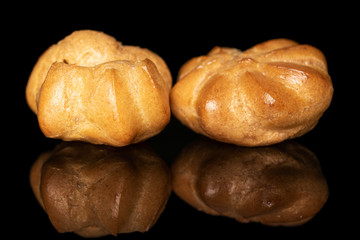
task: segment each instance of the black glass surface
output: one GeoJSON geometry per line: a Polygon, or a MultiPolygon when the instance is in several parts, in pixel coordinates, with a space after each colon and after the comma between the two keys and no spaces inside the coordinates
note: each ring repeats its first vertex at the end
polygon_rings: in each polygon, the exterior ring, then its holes
{"type": "MultiPolygon", "coordinates": [[[[272,19],[267,18],[259,22],[250,24],[239,15],[224,16],[218,22],[214,16],[207,22],[204,15],[199,19],[178,22],[177,14],[167,20],[173,24],[169,27],[156,21],[149,20],[155,27],[142,24],[140,30],[133,30],[140,25],[134,23],[124,26],[110,22],[101,23],[94,21],[73,22],[30,20],[8,29],[8,45],[16,49],[11,53],[4,71],[13,73],[2,80],[11,84],[2,90],[6,97],[2,102],[4,106],[2,115],[6,122],[3,126],[6,134],[6,143],[3,149],[2,185],[4,190],[2,194],[4,217],[3,234],[10,233],[16,236],[38,239],[82,239],[73,233],[59,234],[51,224],[47,215],[35,198],[29,183],[29,172],[32,165],[41,153],[52,149],[62,141],[46,138],[39,128],[36,116],[27,106],[25,98],[25,86],[32,69],[38,58],[47,48],[75,30],[88,29],[103,31],[127,45],[136,45],[147,48],[155,52],[165,60],[169,67],[175,84],[178,71],[182,64],[193,57],[206,54],[215,46],[225,46],[238,48],[244,50],[263,41],[280,37],[288,38],[317,47],[325,54],[335,91],[331,105],[314,129],[295,141],[312,151],[318,158],[329,189],[329,198],[315,217],[303,225],[295,227],[272,227],[257,223],[241,223],[226,217],[208,215],[195,209],[172,192],[164,211],[156,223],[148,232],[120,234],[117,239],[152,239],[197,238],[236,239],[264,237],[292,237],[307,238],[311,236],[328,237],[339,233],[347,237],[355,229],[357,210],[357,180],[356,167],[358,156],[352,154],[356,148],[358,128],[356,122],[357,102],[349,98],[357,95],[351,93],[356,87],[354,83],[358,77],[349,73],[349,66],[343,61],[352,61],[344,57],[344,49],[352,45],[345,39],[351,39],[351,34],[346,27],[350,22],[338,25],[331,14],[315,17],[310,21],[297,21],[287,26],[284,22],[289,22],[290,16],[284,21],[279,17],[272,19]]],[[[181,124],[173,115],[171,121],[161,133],[146,141],[170,167],[176,157],[190,142],[199,136],[181,124]]],[[[318,11],[312,11],[305,19],[311,18],[318,11]]],[[[115,239],[112,235],[103,239],[115,239]]],[[[181,18],[185,18],[187,14],[181,14],[181,18]]]]}

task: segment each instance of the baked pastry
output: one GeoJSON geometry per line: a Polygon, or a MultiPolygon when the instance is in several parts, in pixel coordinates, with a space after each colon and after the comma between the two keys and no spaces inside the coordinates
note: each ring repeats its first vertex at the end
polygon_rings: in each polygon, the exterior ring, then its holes
{"type": "Polygon", "coordinates": [[[31,186],[37,199],[48,215],[51,222],[59,233],[72,232],[84,237],[97,237],[112,234],[125,233],[137,231],[143,232],[149,230],[156,222],[164,209],[171,192],[170,172],[165,162],[160,158],[147,146],[142,143],[119,148],[115,148],[110,146],[96,145],[80,142],[62,142],[54,150],[41,155],[31,168],[30,177],[31,186]]]}
{"type": "Polygon", "coordinates": [[[169,96],[172,84],[171,74],[163,59],[149,50],[133,46],[125,46],[118,42],[112,37],[101,32],[86,30],[74,32],[44,52],[34,67],[27,84],[26,91],[26,98],[29,106],[37,115],[41,130],[48,138],[59,138],[65,140],[80,140],[98,144],[104,144],[116,146],[122,146],[142,141],[159,133],[169,122],[171,113],[169,103],[169,96]]]}
{"type": "Polygon", "coordinates": [[[328,74],[326,60],[321,51],[309,45],[300,45],[292,40],[284,39],[276,39],[261,43],[243,52],[235,48],[215,47],[205,56],[196,57],[190,60],[182,66],[179,72],[178,79],[172,90],[170,99],[172,112],[182,123],[196,132],[217,140],[242,146],[263,146],[278,143],[282,141],[300,136],[313,129],[324,112],[329,106],[332,100],[333,90],[331,79],[328,74]]]}
{"type": "Polygon", "coordinates": [[[224,216],[234,219],[242,223],[257,222],[271,226],[292,226],[304,224],[316,215],[327,201],[328,195],[328,188],[326,180],[323,175],[318,160],[314,154],[306,148],[296,143],[287,141],[268,147],[248,148],[214,141],[206,139],[201,139],[191,144],[183,150],[171,166],[173,191],[182,199],[195,208],[208,214],[224,216]]]}

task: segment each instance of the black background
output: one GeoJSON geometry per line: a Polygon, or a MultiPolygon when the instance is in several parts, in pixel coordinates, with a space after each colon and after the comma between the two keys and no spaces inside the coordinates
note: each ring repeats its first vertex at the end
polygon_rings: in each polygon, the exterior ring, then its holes
{"type": "MultiPolygon", "coordinates": [[[[38,126],[37,119],[26,104],[25,95],[25,87],[31,71],[39,56],[50,46],[76,30],[87,29],[102,31],[114,37],[125,45],[135,45],[150,49],[162,57],[168,65],[173,76],[174,84],[180,66],[194,56],[204,55],[215,46],[235,47],[244,50],[262,41],[282,37],[318,47],[325,55],[335,91],[332,103],[314,130],[295,140],[316,153],[329,186],[330,196],[323,208],[311,221],[300,227],[269,227],[254,223],[240,224],[234,220],[222,217],[213,217],[197,211],[172,194],[164,211],[155,226],[145,233],[134,233],[117,235],[119,239],[171,239],[175,237],[214,237],[225,239],[237,239],[250,237],[265,236],[281,238],[286,237],[331,236],[337,233],[348,236],[357,229],[357,195],[356,166],[358,159],[356,148],[358,136],[357,117],[358,106],[356,98],[357,78],[355,61],[351,58],[360,51],[356,48],[356,17],[352,12],[353,6],[312,5],[304,2],[291,5],[280,5],[257,3],[252,6],[229,4],[222,2],[207,3],[207,9],[201,5],[195,9],[194,3],[168,3],[157,6],[138,3],[134,6],[116,5],[101,3],[90,10],[84,7],[75,8],[68,2],[52,6],[16,6],[6,9],[11,14],[2,20],[3,66],[2,116],[5,135],[3,147],[2,190],[2,197],[5,225],[2,223],[2,235],[10,233],[14,236],[31,237],[38,239],[75,239],[80,238],[73,234],[60,234],[55,231],[44,212],[34,197],[29,184],[29,171],[32,164],[42,152],[51,149],[61,141],[45,138],[38,126]],[[26,11],[19,12],[20,7],[26,11]]],[[[172,117],[170,124],[158,135],[148,141],[161,157],[170,165],[177,155],[196,135],[172,117]]]]}

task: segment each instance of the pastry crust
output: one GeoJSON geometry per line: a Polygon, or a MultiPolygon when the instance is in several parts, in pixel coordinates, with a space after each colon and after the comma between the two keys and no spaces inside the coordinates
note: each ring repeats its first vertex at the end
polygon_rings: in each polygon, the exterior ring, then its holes
{"type": "Polygon", "coordinates": [[[326,60],[321,51],[309,45],[300,45],[292,40],[284,39],[275,39],[257,45],[243,52],[235,48],[215,47],[207,55],[194,58],[185,63],[180,70],[177,82],[172,90],[170,99],[172,112],[182,123],[193,130],[216,140],[244,146],[261,146],[273,144],[303,135],[314,127],[324,112],[330,105],[333,93],[333,88],[331,80],[328,74],[326,60]]]}
{"type": "Polygon", "coordinates": [[[68,36],[57,44],[50,47],[38,60],[30,76],[26,90],[27,101],[31,109],[37,114],[40,127],[46,137],[68,140],[80,140],[98,144],[104,144],[116,146],[123,146],[144,140],[159,133],[168,123],[170,119],[169,95],[172,83],[171,75],[165,62],[157,55],[149,50],[133,46],[124,46],[109,35],[99,32],[87,30],[75,32],[68,36]]]}
{"type": "Polygon", "coordinates": [[[217,142],[207,139],[202,139],[191,143],[180,154],[171,166],[173,191],[182,199],[196,209],[212,215],[229,217],[243,223],[256,222],[271,226],[290,226],[301,225],[313,218],[321,209],[328,199],[328,187],[317,158],[311,151],[296,143],[287,141],[273,146],[253,148],[241,147],[230,144],[217,142]]]}
{"type": "Polygon", "coordinates": [[[148,231],[156,222],[164,209],[171,192],[170,172],[165,162],[155,154],[153,150],[143,143],[131,145],[121,148],[77,142],[62,142],[52,151],[42,154],[33,165],[30,172],[30,182],[35,196],[48,215],[51,222],[57,231],[61,233],[68,232],[73,232],[84,237],[97,237],[111,234],[115,236],[119,233],[125,233],[138,231],[143,232],[148,231]]]}

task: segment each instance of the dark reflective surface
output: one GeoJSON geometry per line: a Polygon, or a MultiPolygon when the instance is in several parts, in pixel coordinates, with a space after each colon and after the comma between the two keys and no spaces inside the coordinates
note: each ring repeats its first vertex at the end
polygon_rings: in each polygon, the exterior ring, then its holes
{"type": "Polygon", "coordinates": [[[173,191],[181,198],[195,208],[215,216],[219,215],[233,218],[242,223],[257,222],[272,226],[294,226],[303,224],[307,222],[318,213],[325,203],[328,197],[328,188],[326,180],[322,173],[318,159],[310,150],[293,141],[288,141],[268,147],[247,148],[218,142],[205,138],[200,138],[183,149],[172,165],[173,191]]]}
{"type": "Polygon", "coordinates": [[[59,233],[72,232],[84,237],[96,237],[110,235],[115,236],[119,233],[137,232],[145,232],[154,225],[165,207],[171,191],[171,183],[170,172],[166,164],[149,146],[144,143],[117,148],[101,145],[96,145],[80,142],[62,142],[53,150],[41,154],[31,168],[30,173],[30,182],[35,196],[48,215],[53,226],[59,233]]]}
{"type": "MultiPolygon", "coordinates": [[[[5,24],[4,49],[10,50],[10,54],[3,57],[6,61],[5,69],[4,88],[3,114],[6,144],[4,148],[3,166],[2,197],[5,224],[2,232],[12,237],[44,239],[83,239],[72,233],[59,234],[36,199],[30,186],[29,175],[31,167],[41,153],[54,149],[61,141],[45,138],[39,129],[37,119],[26,104],[25,97],[25,86],[31,71],[38,58],[47,48],[75,30],[84,29],[92,29],[106,32],[127,45],[137,45],[148,48],[161,56],[168,64],[175,83],[180,66],[193,57],[205,54],[215,46],[235,47],[244,50],[256,44],[269,39],[284,37],[317,47],[325,54],[334,87],[334,97],[329,108],[312,131],[295,140],[316,155],[328,185],[329,198],[319,212],[309,222],[297,227],[271,227],[257,223],[240,223],[228,217],[213,216],[197,210],[172,193],[163,212],[154,226],[147,233],[128,233],[119,235],[118,239],[171,239],[178,237],[187,239],[191,237],[203,239],[213,237],[220,239],[235,239],[265,237],[275,237],[279,239],[318,237],[322,239],[334,235],[346,238],[352,237],[357,228],[357,201],[356,192],[358,179],[357,156],[357,133],[358,125],[356,121],[357,97],[351,90],[358,90],[354,83],[356,76],[356,67],[349,66],[357,62],[350,59],[355,45],[350,41],[358,38],[352,36],[355,22],[345,19],[352,14],[338,18],[338,3],[334,9],[327,8],[313,9],[314,6],[303,3],[284,11],[282,5],[280,13],[266,8],[267,16],[254,12],[254,8],[234,8],[234,12],[226,14],[233,7],[226,5],[225,16],[216,15],[218,6],[210,4],[213,9],[207,11],[203,9],[194,12],[193,18],[186,12],[174,13],[173,9],[164,17],[164,10],[158,15],[150,11],[148,16],[137,21],[130,23],[129,19],[134,19],[133,10],[122,8],[113,21],[100,23],[98,18],[91,14],[91,18],[77,22],[70,16],[52,14],[52,20],[43,17],[44,10],[37,14],[28,10],[29,16],[21,15],[23,20],[5,24]],[[132,13],[130,18],[120,18],[124,12],[132,13]],[[162,26],[164,22],[171,23],[171,27],[162,26]],[[159,21],[152,21],[155,16],[159,17],[159,21]],[[299,12],[293,12],[302,6],[299,12]],[[33,18],[39,17],[38,22],[33,18]],[[11,93],[10,97],[4,93],[11,93]]],[[[170,124],[158,135],[147,141],[158,155],[170,166],[185,147],[198,136],[180,124],[173,116],[170,124]]],[[[115,239],[111,235],[103,239],[115,239]]]]}
{"type": "MultiPolygon", "coordinates": [[[[198,210],[187,203],[176,194],[172,192],[164,210],[153,227],[144,233],[135,232],[118,234],[118,238],[129,239],[146,239],[153,238],[168,239],[175,235],[185,237],[191,235],[200,237],[213,236],[229,238],[236,236],[263,236],[263,234],[273,234],[283,236],[295,234],[299,236],[304,236],[311,232],[322,232],[335,222],[329,217],[338,214],[336,206],[339,191],[334,183],[331,162],[327,161],[334,152],[315,144],[308,148],[304,143],[312,141],[302,138],[293,143],[308,152],[308,157],[303,157],[297,161],[295,156],[283,159],[280,167],[264,168],[263,171],[268,170],[282,173],[273,179],[271,175],[267,175],[269,181],[276,185],[277,180],[285,182],[285,190],[290,194],[296,194],[292,186],[293,182],[302,186],[301,178],[310,178],[305,172],[314,167],[313,180],[322,182],[329,189],[329,197],[326,202],[322,201],[316,207],[314,217],[303,225],[296,227],[274,227],[259,223],[241,223],[229,217],[213,216],[198,210]],[[303,169],[292,169],[294,175],[280,169],[287,169],[290,165],[303,166],[303,169]],[[318,153],[312,152],[311,148],[318,149],[318,153]]],[[[21,208],[31,223],[26,226],[27,234],[38,236],[45,239],[51,238],[62,239],[81,239],[81,237],[73,233],[58,233],[52,224],[49,218],[36,199],[29,183],[29,174],[32,165],[42,152],[40,149],[52,150],[63,143],[57,140],[45,139],[39,141],[40,145],[37,149],[28,149],[33,161],[28,160],[24,166],[22,179],[23,183],[23,197],[26,201],[21,208]]],[[[169,168],[173,167],[176,162],[183,154],[197,147],[191,143],[205,138],[196,134],[182,126],[179,122],[173,119],[167,129],[158,136],[144,143],[149,144],[154,152],[164,160],[169,168]],[[173,139],[170,143],[168,139],[173,139]]],[[[207,144],[203,144],[203,150],[199,151],[195,150],[190,154],[207,155],[207,159],[210,163],[210,169],[219,164],[216,163],[217,156],[227,156],[219,158],[226,163],[228,170],[239,168],[239,164],[234,168],[231,164],[235,161],[231,153],[240,149],[259,156],[265,156],[263,150],[267,151],[274,147],[258,148],[241,148],[231,145],[220,143],[206,139],[207,144]]],[[[277,204],[272,206],[278,206],[289,199],[276,198],[277,204]]],[[[211,171],[202,173],[212,180],[211,171]]],[[[253,168],[250,160],[245,166],[249,169],[253,168]]],[[[255,165],[262,166],[261,161],[256,161],[255,165]]],[[[318,193],[326,198],[326,192],[318,193]]],[[[107,236],[103,239],[111,239],[113,236],[107,236]]]]}
{"type": "MultiPolygon", "coordinates": [[[[117,148],[78,142],[64,142],[47,139],[49,150],[41,154],[29,169],[29,173],[32,190],[26,197],[31,201],[33,215],[36,219],[31,230],[41,229],[40,235],[58,237],[62,239],[75,239],[83,236],[116,234],[108,230],[85,230],[87,225],[108,223],[111,230],[112,220],[111,211],[102,211],[112,208],[114,203],[110,198],[104,202],[104,186],[90,186],[106,176],[105,186],[116,189],[126,176],[136,180],[136,175],[131,176],[126,169],[136,164],[136,169],[146,168],[146,159],[156,160],[163,170],[159,170],[158,174],[170,169],[174,188],[169,200],[159,218],[147,232],[120,233],[118,237],[145,238],[151,236],[164,237],[173,232],[182,229],[181,234],[190,234],[190,230],[199,234],[205,230],[211,235],[222,235],[223,228],[235,235],[239,230],[249,232],[259,229],[285,233],[289,231],[297,232],[301,229],[311,229],[328,222],[326,215],[330,213],[326,203],[329,194],[327,181],[321,169],[320,161],[312,151],[295,141],[287,141],[273,146],[250,148],[217,142],[194,133],[186,129],[177,122],[170,124],[171,132],[182,128],[183,142],[175,148],[163,149],[163,135],[143,143],[121,148],[117,148]],[[66,198],[50,198],[56,191],[65,193],[66,198]],[[100,209],[103,220],[98,222],[95,209],[100,209]],[[79,191],[79,183],[89,185],[86,191],[79,191]],[[44,204],[42,198],[47,200],[48,215],[43,209],[44,204]],[[44,184],[42,195],[39,191],[40,178],[44,184]],[[73,202],[76,207],[62,204],[62,202],[73,202]],[[302,225],[299,227],[273,227],[278,225],[283,226],[302,225]],[[122,171],[119,165],[128,165],[122,171]],[[195,200],[199,197],[203,199],[200,203],[195,200]],[[39,172],[43,173],[43,178],[39,177],[39,172]],[[207,226],[216,226],[207,230],[207,226]],[[77,232],[77,234],[59,232],[77,232]],[[196,191],[189,186],[197,187],[196,191]],[[190,197],[195,192],[196,197],[190,197]],[[261,223],[247,223],[252,221],[261,223]]],[[[143,183],[148,182],[143,178],[143,183]]]]}

